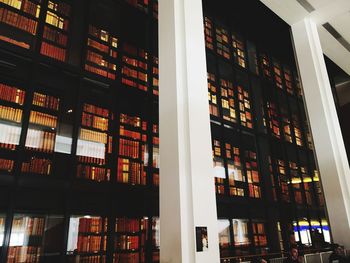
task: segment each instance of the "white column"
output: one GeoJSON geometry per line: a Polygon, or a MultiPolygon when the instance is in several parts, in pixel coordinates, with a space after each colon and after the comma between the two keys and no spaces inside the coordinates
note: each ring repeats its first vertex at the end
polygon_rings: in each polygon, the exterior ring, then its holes
{"type": "Polygon", "coordinates": [[[319,168],[329,216],[330,224],[334,241],[350,248],[350,171],[344,144],[330,85],[322,50],[316,25],[309,17],[291,26],[292,30],[296,54],[304,91],[307,110],[311,126],[319,168]]]}
{"type": "Polygon", "coordinates": [[[160,100],[160,202],[160,263],[190,263],[194,262],[203,263],[214,263],[219,262],[219,251],[217,225],[217,218],[212,159],[210,123],[207,87],[207,76],[202,7],[202,0],[159,0],[159,20],[160,100]],[[196,252],[195,230],[196,226],[208,228],[208,250],[203,252],[196,252]]]}

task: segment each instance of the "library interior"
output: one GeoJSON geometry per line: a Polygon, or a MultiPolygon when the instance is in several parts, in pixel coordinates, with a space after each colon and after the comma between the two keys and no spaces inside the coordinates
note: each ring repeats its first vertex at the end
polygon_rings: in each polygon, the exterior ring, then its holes
{"type": "MultiPolygon", "coordinates": [[[[324,34],[317,34],[316,16],[308,15],[292,20],[286,10],[274,4],[275,0],[159,0],[122,0],[0,0],[0,263],[155,263],[159,262],[210,263],[256,262],[263,258],[272,262],[285,258],[291,246],[296,245],[306,254],[322,256],[330,251],[332,243],[338,243],[350,249],[350,173],[346,151],[350,152],[350,135],[347,120],[350,102],[350,92],[346,102],[346,88],[350,89],[350,65],[343,62],[350,56],[350,48],[344,56],[332,56],[333,50],[322,51],[324,34]]],[[[299,0],[288,4],[306,9],[299,0]]],[[[321,8],[308,13],[325,11],[321,8]]]]}

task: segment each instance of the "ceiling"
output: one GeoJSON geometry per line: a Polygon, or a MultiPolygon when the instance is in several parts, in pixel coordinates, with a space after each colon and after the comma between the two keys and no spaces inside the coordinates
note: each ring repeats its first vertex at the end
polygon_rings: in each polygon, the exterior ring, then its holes
{"type": "Polygon", "coordinates": [[[290,25],[292,25],[297,22],[306,17],[311,17],[317,24],[322,47],[324,54],[330,58],[335,63],[348,74],[350,75],[350,0],[270,0],[259,0],[263,3],[290,25]]]}

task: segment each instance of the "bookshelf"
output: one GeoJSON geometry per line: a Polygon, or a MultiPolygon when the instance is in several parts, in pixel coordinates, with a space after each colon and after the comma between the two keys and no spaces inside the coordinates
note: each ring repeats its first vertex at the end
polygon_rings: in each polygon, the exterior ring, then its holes
{"type": "Polygon", "coordinates": [[[143,49],[139,48],[127,43],[122,43],[122,50],[123,53],[122,58],[122,67],[121,72],[122,76],[121,79],[123,85],[129,87],[135,88],[145,92],[148,91],[148,61],[149,57],[148,52],[143,49]]]}
{"type": "Polygon", "coordinates": [[[262,75],[265,79],[270,80],[272,79],[271,68],[270,60],[268,56],[266,54],[262,53],[260,53],[259,60],[260,67],[261,69],[262,75]]]}
{"type": "Polygon", "coordinates": [[[232,82],[228,80],[222,79],[220,79],[221,100],[222,116],[222,117],[225,121],[231,125],[234,123],[237,123],[237,113],[235,108],[236,96],[235,98],[236,93],[232,82]]]}
{"type": "Polygon", "coordinates": [[[0,36],[0,40],[25,49],[32,49],[34,44],[37,33],[38,26],[41,7],[41,0],[0,0],[0,22],[3,30],[1,32],[0,36]]]}
{"type": "Polygon", "coordinates": [[[222,26],[216,25],[215,31],[216,45],[216,50],[217,54],[223,57],[228,60],[232,59],[231,58],[230,45],[231,47],[230,40],[230,36],[228,30],[222,26]]]}
{"type": "Polygon", "coordinates": [[[107,219],[103,217],[93,216],[89,216],[70,216],[69,227],[68,239],[67,248],[67,255],[69,256],[70,262],[74,262],[95,263],[95,262],[102,263],[106,263],[107,237],[107,230],[108,224],[107,219]]]}
{"type": "Polygon", "coordinates": [[[159,61],[158,57],[154,56],[153,56],[152,73],[152,89],[153,95],[158,96],[159,96],[159,61]]]}
{"type": "Polygon", "coordinates": [[[36,263],[40,262],[40,258],[42,254],[43,246],[43,240],[45,224],[45,217],[41,216],[29,215],[22,215],[16,214],[13,219],[12,224],[10,240],[8,253],[7,258],[7,263],[26,262],[31,262],[36,263]]]}
{"type": "Polygon", "coordinates": [[[213,139],[212,142],[213,156],[213,160],[214,174],[215,182],[216,194],[222,195],[225,194],[225,184],[226,174],[223,156],[222,154],[221,143],[219,140],[213,139]]]}
{"type": "Polygon", "coordinates": [[[282,70],[281,66],[279,62],[275,60],[273,60],[272,65],[274,76],[275,84],[278,88],[283,89],[284,89],[282,75],[282,70]]]}
{"type": "Polygon", "coordinates": [[[294,92],[293,76],[291,71],[288,65],[283,65],[283,72],[284,82],[286,89],[287,93],[291,94],[289,95],[294,95],[295,91],[294,92]]]}
{"type": "Polygon", "coordinates": [[[243,170],[243,167],[241,159],[240,150],[237,146],[234,145],[229,143],[225,143],[225,156],[227,160],[228,179],[229,185],[229,192],[230,196],[238,196],[242,197],[246,195],[245,193],[246,185],[247,180],[243,170]]]}
{"type": "Polygon", "coordinates": [[[218,118],[219,116],[219,112],[218,103],[219,103],[217,87],[216,86],[216,78],[214,74],[210,73],[207,74],[208,82],[208,90],[209,104],[209,108],[211,117],[215,117],[218,118]]]}
{"type": "Polygon", "coordinates": [[[205,35],[205,39],[206,47],[211,50],[214,50],[214,43],[213,39],[214,35],[213,30],[213,25],[212,20],[205,16],[204,19],[205,35]]]}
{"type": "Polygon", "coordinates": [[[96,27],[92,25],[89,25],[87,42],[87,46],[85,66],[84,65],[85,70],[90,72],[115,81],[117,74],[117,68],[118,46],[118,38],[107,31],[96,27]]]}
{"type": "Polygon", "coordinates": [[[142,263],[146,262],[145,253],[146,248],[145,246],[147,238],[148,232],[148,217],[138,218],[117,218],[115,228],[115,250],[113,263],[117,263],[121,262],[130,263],[142,263]]]}
{"type": "Polygon", "coordinates": [[[247,67],[246,50],[245,44],[243,39],[236,34],[232,34],[232,42],[233,54],[234,62],[238,65],[243,68],[245,68],[247,67]]]}
{"type": "Polygon", "coordinates": [[[233,236],[234,246],[236,250],[236,254],[238,255],[247,254],[249,250],[249,246],[251,245],[251,238],[249,232],[249,220],[247,219],[232,219],[231,222],[232,222],[232,226],[233,236]]]}
{"type": "Polygon", "coordinates": [[[267,101],[266,104],[267,113],[268,121],[268,126],[272,135],[277,138],[279,139],[281,138],[280,125],[280,120],[279,115],[277,111],[277,107],[275,103],[271,101],[267,101]]]}
{"type": "Polygon", "coordinates": [[[240,124],[245,127],[252,129],[253,127],[253,121],[251,105],[249,93],[249,91],[241,85],[237,86],[238,95],[238,99],[240,115],[240,124]]]}
{"type": "Polygon", "coordinates": [[[60,103],[60,98],[38,92],[34,92],[33,97],[31,110],[29,116],[29,122],[25,144],[25,148],[29,154],[26,157],[21,167],[21,172],[25,174],[52,175],[52,155],[55,150],[56,138],[56,134],[58,126],[58,118],[60,103]]]}
{"type": "MultiPolygon", "coordinates": [[[[0,134],[0,148],[1,148],[7,151],[11,151],[16,150],[19,144],[22,127],[23,106],[25,98],[26,92],[18,87],[1,83],[0,84],[0,130],[2,131],[0,134]]],[[[14,164],[14,160],[9,159],[10,154],[2,155],[1,153],[0,164],[0,170],[4,171],[5,170],[11,172],[13,168],[14,164]]]]}
{"type": "Polygon", "coordinates": [[[249,190],[249,196],[252,198],[261,198],[260,176],[258,167],[257,156],[256,152],[251,150],[246,150],[245,153],[245,167],[246,171],[249,190]]]}
{"type": "Polygon", "coordinates": [[[40,51],[41,55],[47,56],[59,61],[66,62],[67,58],[68,38],[68,33],[70,25],[71,5],[65,2],[59,1],[49,0],[47,6],[47,11],[45,17],[45,24],[44,24],[42,40],[40,51]]]}
{"type": "Polygon", "coordinates": [[[256,252],[257,253],[264,253],[264,251],[268,245],[267,240],[266,232],[265,227],[265,223],[263,222],[258,222],[254,221],[252,222],[253,236],[254,244],[256,252]]]}
{"type": "Polygon", "coordinates": [[[302,165],[304,166],[300,166],[300,171],[303,185],[305,196],[306,201],[307,205],[311,206],[315,204],[314,200],[313,185],[311,176],[309,175],[308,168],[306,165],[302,165]]]}
{"type": "Polygon", "coordinates": [[[152,147],[153,153],[152,151],[153,157],[152,157],[153,177],[153,186],[155,186],[159,187],[159,182],[160,164],[159,145],[159,125],[157,124],[153,124],[153,142],[152,147]]]}
{"type": "Polygon", "coordinates": [[[291,121],[289,116],[289,112],[287,106],[288,105],[283,103],[286,101],[279,101],[280,103],[279,107],[280,109],[281,125],[283,132],[285,141],[291,143],[293,143],[292,132],[291,121]]]}
{"type": "Polygon", "coordinates": [[[302,190],[302,180],[299,174],[297,162],[289,161],[289,166],[290,176],[291,180],[290,181],[292,186],[294,197],[295,202],[300,205],[303,203],[302,190]]]}
{"type": "Polygon", "coordinates": [[[276,168],[276,172],[280,193],[281,201],[286,202],[290,202],[290,194],[289,183],[290,181],[287,174],[286,168],[286,164],[284,160],[279,159],[275,159],[276,168]]]}
{"type": "Polygon", "coordinates": [[[82,107],[81,123],[80,128],[79,137],[77,145],[77,155],[78,159],[77,172],[77,178],[82,178],[88,180],[99,182],[104,181],[109,181],[111,172],[107,162],[108,157],[112,152],[112,136],[109,135],[109,125],[111,117],[110,111],[108,109],[86,103],[84,103],[82,107]]]}
{"type": "Polygon", "coordinates": [[[160,261],[160,222],[159,217],[153,217],[152,220],[152,262],[155,263],[159,263],[160,261]]]}
{"type": "Polygon", "coordinates": [[[118,167],[117,172],[117,182],[134,185],[146,185],[147,181],[146,172],[145,168],[148,166],[148,160],[146,157],[148,156],[147,133],[146,135],[147,127],[147,122],[136,116],[132,116],[122,113],[119,120],[120,124],[119,133],[118,167]]]}

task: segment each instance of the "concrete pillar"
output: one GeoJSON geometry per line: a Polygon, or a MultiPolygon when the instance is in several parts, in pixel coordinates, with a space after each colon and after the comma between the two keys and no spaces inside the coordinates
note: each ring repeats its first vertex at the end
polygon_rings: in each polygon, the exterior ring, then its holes
{"type": "Polygon", "coordinates": [[[202,7],[202,0],[159,0],[159,26],[160,92],[159,100],[160,108],[160,243],[160,263],[190,263],[194,262],[203,263],[212,263],[219,262],[219,250],[217,224],[216,199],[215,195],[213,171],[208,97],[207,92],[207,76],[202,7]],[[207,227],[208,233],[208,250],[201,252],[196,252],[196,227],[207,227]]]}
{"type": "Polygon", "coordinates": [[[306,18],[292,25],[292,31],[296,55],[302,81],[305,96],[305,100],[314,140],[316,154],[321,175],[321,179],[326,201],[332,234],[334,241],[350,248],[350,171],[344,144],[331,89],[318,33],[316,24],[309,18],[306,18]]]}

